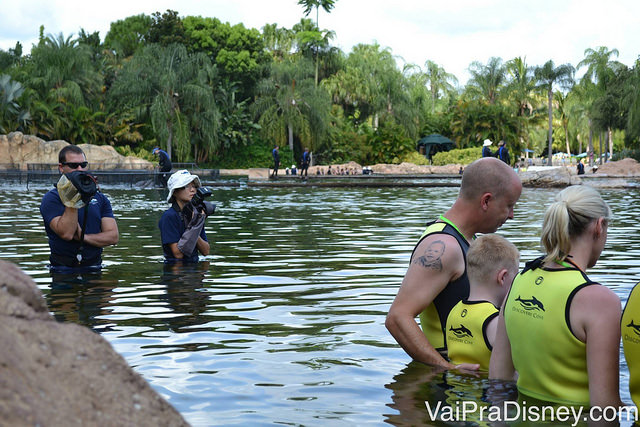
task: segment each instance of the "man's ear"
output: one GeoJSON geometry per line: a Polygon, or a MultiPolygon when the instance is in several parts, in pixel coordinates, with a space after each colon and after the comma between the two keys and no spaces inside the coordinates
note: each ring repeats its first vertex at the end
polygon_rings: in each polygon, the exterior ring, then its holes
{"type": "Polygon", "coordinates": [[[491,200],[493,196],[492,194],[487,192],[488,193],[483,193],[481,197],[481,206],[484,211],[488,210],[488,206],[489,200],[491,200]]]}
{"type": "Polygon", "coordinates": [[[510,284],[506,283],[506,277],[508,273],[508,270],[505,268],[503,268],[499,270],[497,274],[497,282],[502,286],[508,285],[510,284]]]}

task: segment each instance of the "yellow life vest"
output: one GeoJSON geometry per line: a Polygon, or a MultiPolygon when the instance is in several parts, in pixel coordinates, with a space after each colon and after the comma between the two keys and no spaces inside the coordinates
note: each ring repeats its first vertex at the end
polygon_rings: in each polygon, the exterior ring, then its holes
{"type": "Polygon", "coordinates": [[[629,388],[632,400],[636,406],[640,407],[640,286],[640,282],[635,285],[630,294],[625,306],[621,322],[621,333],[624,352],[629,371],[629,388]]]}
{"type": "MultiPolygon", "coordinates": [[[[420,313],[419,317],[422,330],[432,346],[439,351],[446,351],[446,345],[444,331],[447,317],[451,309],[460,301],[467,298],[469,294],[469,282],[466,269],[466,254],[469,248],[469,244],[461,233],[449,222],[431,222],[427,227],[423,233],[420,240],[416,245],[416,249],[421,241],[429,235],[438,234],[447,234],[453,236],[458,242],[462,250],[465,261],[465,271],[459,278],[454,281],[448,283],[447,285],[427,308],[420,313]]],[[[412,261],[415,253],[415,247],[411,257],[412,261]]]]}
{"type": "Polygon", "coordinates": [[[455,364],[465,363],[480,364],[480,369],[488,371],[492,347],[489,342],[486,332],[486,328],[489,322],[497,316],[499,311],[493,304],[487,301],[461,301],[450,311],[446,325],[446,339],[448,351],[448,356],[451,362],[455,364]]]}
{"type": "Polygon", "coordinates": [[[586,345],[573,334],[570,323],[569,312],[573,296],[584,286],[595,284],[579,268],[569,267],[554,269],[541,268],[542,259],[540,258],[527,264],[524,270],[516,276],[506,301],[504,312],[506,328],[511,346],[512,358],[515,367],[519,374],[517,386],[520,393],[545,401],[575,405],[590,405],[586,353],[586,345]]]}

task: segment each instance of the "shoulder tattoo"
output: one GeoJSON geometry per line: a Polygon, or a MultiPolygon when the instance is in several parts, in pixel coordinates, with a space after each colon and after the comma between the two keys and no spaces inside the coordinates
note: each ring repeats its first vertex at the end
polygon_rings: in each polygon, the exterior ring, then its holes
{"type": "Polygon", "coordinates": [[[442,271],[442,263],[441,259],[444,253],[445,249],[445,243],[441,240],[436,240],[428,245],[424,252],[421,256],[415,258],[411,263],[420,265],[426,268],[442,271]]]}

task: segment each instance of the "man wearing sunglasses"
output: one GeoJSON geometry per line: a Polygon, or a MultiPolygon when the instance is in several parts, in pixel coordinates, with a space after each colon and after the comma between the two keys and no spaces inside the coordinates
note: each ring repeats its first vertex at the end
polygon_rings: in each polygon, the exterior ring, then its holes
{"type": "Polygon", "coordinates": [[[108,197],[98,191],[84,202],[76,195],[77,191],[67,179],[68,174],[78,171],[86,171],[88,164],[85,154],[77,145],[67,145],[59,153],[59,171],[63,175],[55,188],[46,193],[42,200],[40,208],[49,242],[51,252],[50,259],[52,269],[60,272],[64,272],[70,269],[100,269],[101,261],[102,247],[117,244],[119,237],[118,229],[108,197]]]}

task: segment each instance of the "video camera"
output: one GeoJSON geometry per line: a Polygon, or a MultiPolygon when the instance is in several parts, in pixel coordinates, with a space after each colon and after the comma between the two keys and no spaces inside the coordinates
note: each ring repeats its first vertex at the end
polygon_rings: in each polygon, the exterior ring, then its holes
{"type": "Polygon", "coordinates": [[[212,192],[206,187],[197,187],[196,194],[192,197],[191,201],[184,206],[183,211],[188,219],[192,216],[194,210],[198,211],[202,211],[208,216],[214,213],[216,208],[215,204],[207,201],[204,199],[212,195],[212,192]]]}
{"type": "Polygon", "coordinates": [[[97,187],[96,178],[92,176],[92,175],[85,171],[72,171],[74,172],[67,173],[66,176],[69,181],[78,191],[81,196],[81,200],[85,203],[88,203],[91,199],[97,192],[97,187]]]}

